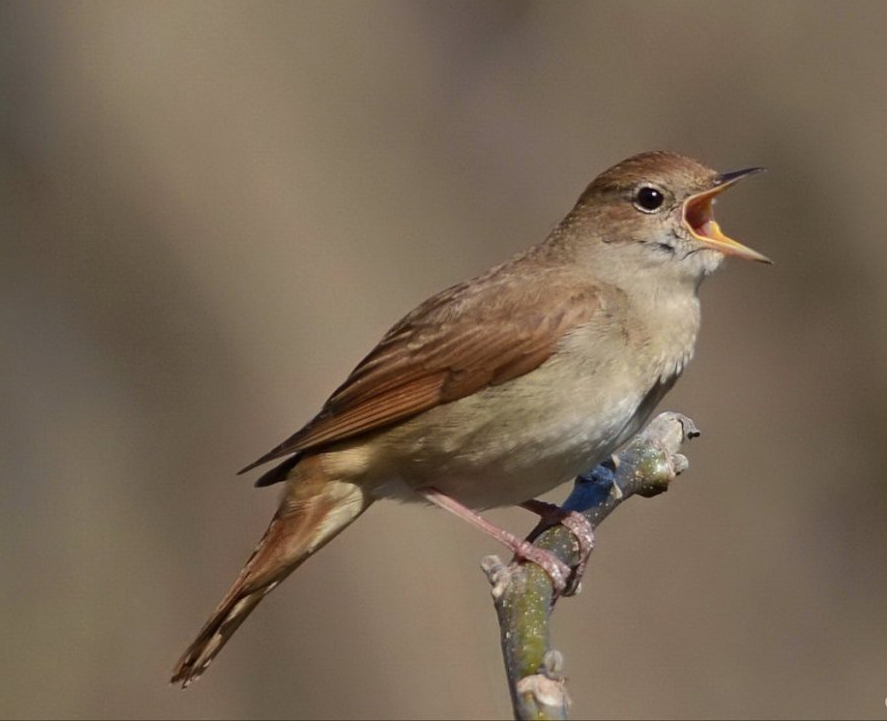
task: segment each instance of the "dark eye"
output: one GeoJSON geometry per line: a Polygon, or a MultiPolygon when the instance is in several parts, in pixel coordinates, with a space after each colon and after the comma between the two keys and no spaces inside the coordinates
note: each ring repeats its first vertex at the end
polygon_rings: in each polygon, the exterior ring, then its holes
{"type": "Polygon", "coordinates": [[[649,186],[642,186],[635,192],[634,203],[637,208],[644,212],[651,213],[657,211],[663,204],[665,199],[663,193],[655,187],[649,186]]]}

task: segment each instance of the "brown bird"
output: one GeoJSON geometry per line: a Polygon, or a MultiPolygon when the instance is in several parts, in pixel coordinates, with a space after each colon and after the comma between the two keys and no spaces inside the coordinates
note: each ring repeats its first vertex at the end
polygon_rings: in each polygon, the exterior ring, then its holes
{"type": "MultiPolygon", "coordinates": [[[[700,322],[699,285],[728,255],[769,263],[766,257],[725,236],[712,216],[714,197],[759,168],[721,174],[681,155],[656,150],[629,158],[599,175],[546,240],[481,275],[443,291],[424,302],[393,327],[338,388],[310,423],[245,469],[286,457],[257,481],[258,487],[286,482],[281,503],[261,541],[234,584],[177,665],[171,680],[186,686],[204,670],[254,607],[298,566],[360,516],[377,498],[434,502],[484,527],[488,523],[471,510],[522,504],[598,464],[640,429],[691,359],[700,322]]],[[[493,532],[507,541],[516,539],[498,528],[493,532]]]]}

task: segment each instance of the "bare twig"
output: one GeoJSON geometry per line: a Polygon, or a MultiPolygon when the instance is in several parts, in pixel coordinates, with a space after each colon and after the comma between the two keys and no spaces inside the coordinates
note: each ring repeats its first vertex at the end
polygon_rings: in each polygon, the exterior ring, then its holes
{"type": "MultiPolygon", "coordinates": [[[[556,599],[549,576],[536,564],[515,560],[506,567],[496,556],[487,556],[481,564],[490,582],[501,631],[501,642],[515,719],[566,719],[569,703],[563,672],[563,656],[550,648],[549,621],[556,599]]],[[[671,481],[688,466],[687,459],[678,453],[682,442],[699,434],[693,421],[681,414],[668,412],[659,415],[625,447],[613,461],[601,465],[576,479],[573,491],[563,506],[565,510],[582,512],[594,529],[614,510],[632,495],[653,496],[665,491],[671,481]]],[[[573,567],[580,561],[573,533],[563,525],[542,521],[527,538],[573,567]]]]}

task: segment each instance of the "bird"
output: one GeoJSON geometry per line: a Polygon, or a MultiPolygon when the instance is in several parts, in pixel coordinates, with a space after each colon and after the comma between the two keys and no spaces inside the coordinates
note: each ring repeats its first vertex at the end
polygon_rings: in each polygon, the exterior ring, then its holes
{"type": "Polygon", "coordinates": [[[730,256],[767,264],[769,258],[724,235],[712,212],[716,197],[739,181],[764,169],[755,167],[723,174],[680,154],[658,149],[633,156],[598,174],[547,238],[488,271],[433,295],[392,327],[327,400],[313,420],[240,472],[277,460],[255,483],[260,487],[283,484],[281,502],[261,540],[225,597],[176,664],[171,681],[186,687],[202,673],[257,604],[301,564],[363,514],[377,500],[415,501],[444,507],[503,539],[514,539],[478,514],[488,508],[526,504],[607,458],[641,428],[691,360],[700,324],[699,284],[730,256]]]}

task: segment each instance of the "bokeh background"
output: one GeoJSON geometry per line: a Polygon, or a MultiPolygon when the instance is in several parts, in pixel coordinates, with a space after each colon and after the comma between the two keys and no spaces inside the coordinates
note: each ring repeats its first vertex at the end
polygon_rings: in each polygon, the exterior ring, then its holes
{"type": "MultiPolygon", "coordinates": [[[[173,664],[236,575],[276,506],[276,490],[257,490],[233,473],[305,422],[388,326],[425,297],[542,239],[596,173],[630,154],[658,147],[684,152],[720,169],[766,164],[771,172],[742,185],[718,206],[727,231],[777,260],[773,268],[735,262],[704,286],[704,324],[695,362],[663,406],[692,415],[704,433],[686,449],[692,465],[666,496],[629,502],[603,526],[583,594],[557,606],[553,640],[566,656],[575,717],[884,718],[887,714],[887,374],[887,136],[887,5],[876,2],[453,3],[320,1],[293,3],[3,3],[0,17],[0,716],[30,718],[506,717],[510,714],[489,590],[477,561],[498,548],[467,525],[435,510],[380,504],[264,602],[201,681],[186,691],[166,685],[173,664]]],[[[521,533],[533,525],[527,513],[509,510],[491,516],[521,533]]]]}

